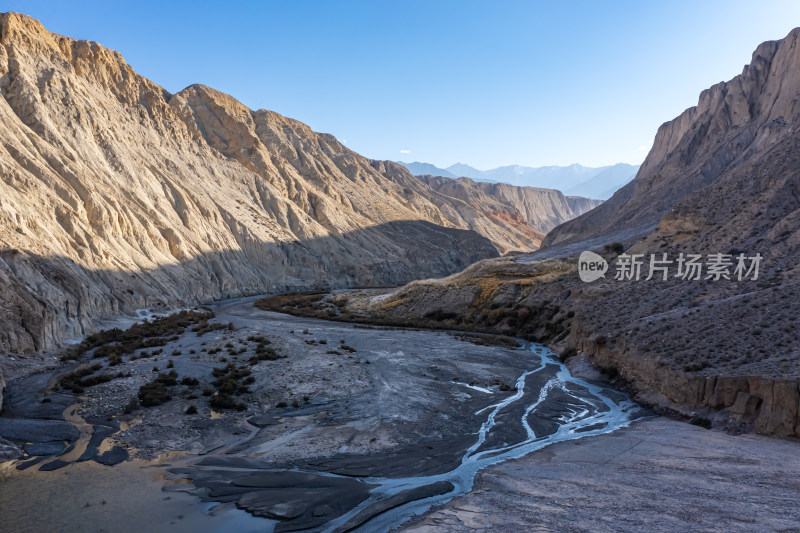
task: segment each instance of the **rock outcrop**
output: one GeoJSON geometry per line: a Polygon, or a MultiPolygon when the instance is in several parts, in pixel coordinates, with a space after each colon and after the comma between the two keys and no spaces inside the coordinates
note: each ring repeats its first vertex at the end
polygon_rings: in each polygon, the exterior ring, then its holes
{"type": "MultiPolygon", "coordinates": [[[[771,150],[795,135],[799,124],[800,60],[800,29],[794,29],[784,40],[764,42],[754,52],[750,64],[745,66],[741,74],[729,81],[717,84],[701,93],[697,106],[688,109],[675,119],[662,125],[657,132],[653,146],[634,180],[620,190],[599,208],[557,228],[546,237],[545,246],[578,241],[603,233],[611,235],[622,230],[641,228],[640,235],[645,234],[673,207],[692,195],[725,178],[748,163],[756,166],[769,160],[771,150]]],[[[749,191],[729,191],[746,204],[750,202],[749,191]]],[[[783,174],[793,169],[783,169],[783,174]]]]}

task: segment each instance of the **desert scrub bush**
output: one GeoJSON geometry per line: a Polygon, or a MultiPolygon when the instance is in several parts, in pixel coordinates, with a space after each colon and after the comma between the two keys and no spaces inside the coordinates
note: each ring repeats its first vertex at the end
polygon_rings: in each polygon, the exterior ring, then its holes
{"type": "Polygon", "coordinates": [[[155,381],[166,386],[173,386],[177,384],[177,379],[178,375],[173,369],[168,373],[159,373],[155,381]]]}
{"type": "Polygon", "coordinates": [[[95,364],[80,368],[62,377],[59,382],[62,389],[70,390],[79,395],[86,388],[110,381],[115,377],[105,373],[94,376],[89,376],[102,368],[101,364],[95,364]]]}
{"type": "Polygon", "coordinates": [[[259,343],[256,348],[255,353],[252,357],[249,358],[248,362],[251,366],[263,361],[273,361],[284,358],[287,356],[282,356],[276,352],[276,350],[268,346],[264,343],[259,343]]]}
{"type": "Polygon", "coordinates": [[[220,392],[211,397],[209,404],[212,408],[219,409],[234,409],[240,411],[242,411],[246,409],[245,403],[237,402],[232,395],[226,392],[220,392]]]}
{"type": "MultiPolygon", "coordinates": [[[[245,379],[251,376],[251,371],[245,367],[237,367],[233,362],[221,368],[213,368],[212,373],[213,377],[217,379],[211,384],[217,389],[214,398],[218,398],[224,394],[231,395],[239,395],[249,392],[248,384],[254,383],[254,380],[245,379]]],[[[234,408],[232,407],[224,407],[219,402],[217,406],[223,408],[234,408]]]]}
{"type": "Polygon", "coordinates": [[[144,407],[150,407],[159,405],[169,401],[171,397],[163,383],[156,381],[141,386],[138,393],[138,399],[140,404],[144,407]]]}
{"type": "Polygon", "coordinates": [[[316,312],[322,300],[327,294],[326,292],[296,292],[276,295],[257,300],[253,303],[255,307],[262,310],[281,312],[289,314],[297,314],[301,312],[316,312]]]}
{"type": "Polygon", "coordinates": [[[216,323],[210,323],[206,320],[197,325],[190,330],[196,333],[198,337],[202,336],[207,333],[217,330],[225,329],[228,327],[224,324],[216,323]]]}
{"type": "Polygon", "coordinates": [[[133,325],[125,330],[115,328],[99,332],[89,336],[71,351],[64,355],[64,359],[74,360],[93,350],[95,358],[120,356],[131,354],[137,350],[144,348],[163,346],[172,341],[177,340],[186,328],[196,323],[214,317],[213,311],[205,311],[182,311],[166,316],[144,321],[133,325]]]}

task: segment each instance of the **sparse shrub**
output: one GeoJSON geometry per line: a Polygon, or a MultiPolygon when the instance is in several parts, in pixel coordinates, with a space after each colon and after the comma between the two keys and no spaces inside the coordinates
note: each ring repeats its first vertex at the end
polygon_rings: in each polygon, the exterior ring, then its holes
{"type": "Polygon", "coordinates": [[[251,366],[256,364],[261,361],[272,361],[280,359],[285,357],[278,354],[272,347],[268,347],[265,343],[259,343],[255,351],[255,355],[251,357],[248,361],[251,366]]]}
{"type": "Polygon", "coordinates": [[[178,339],[185,329],[193,324],[214,317],[213,312],[182,311],[168,316],[136,324],[124,331],[118,328],[102,331],[87,337],[82,343],[63,357],[67,359],[75,359],[93,350],[95,358],[106,357],[110,358],[116,356],[121,358],[124,354],[131,354],[140,349],[161,346],[178,339]]]}
{"type": "Polygon", "coordinates": [[[92,365],[80,368],[62,377],[60,381],[61,388],[70,390],[77,394],[84,392],[84,389],[90,387],[113,380],[113,376],[105,373],[94,376],[90,376],[103,366],[99,364],[92,365]]]}
{"type": "Polygon", "coordinates": [[[220,392],[212,397],[210,401],[210,407],[217,409],[235,409],[241,411],[245,410],[246,406],[240,402],[236,402],[230,394],[225,392],[220,392]]]}
{"type": "Polygon", "coordinates": [[[157,381],[154,381],[141,386],[138,393],[138,398],[141,405],[145,407],[157,406],[166,402],[172,398],[163,384],[157,381]]]}
{"type": "Polygon", "coordinates": [[[177,374],[173,369],[168,373],[159,373],[155,381],[166,386],[173,386],[177,384],[177,374]]]}

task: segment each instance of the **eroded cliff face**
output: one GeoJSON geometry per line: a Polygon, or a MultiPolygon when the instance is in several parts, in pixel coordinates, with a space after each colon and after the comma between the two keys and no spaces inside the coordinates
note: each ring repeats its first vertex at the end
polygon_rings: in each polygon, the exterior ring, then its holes
{"type": "MultiPolygon", "coordinates": [[[[620,190],[599,208],[557,228],[546,237],[545,246],[578,241],[603,233],[610,235],[626,230],[638,229],[638,236],[648,233],[671,208],[693,193],[700,191],[743,164],[758,161],[788,136],[794,135],[799,124],[800,100],[800,64],[800,28],[793,30],[785,39],[762,43],[754,52],[750,64],[745,66],[741,74],[726,82],[722,82],[702,92],[697,105],[659,128],[652,148],[634,180],[620,190]]],[[[750,199],[742,195],[739,199],[746,204],[750,199]]]]}
{"type": "Polygon", "coordinates": [[[432,189],[449,197],[459,199],[488,217],[497,216],[503,224],[503,217],[498,215],[508,212],[538,232],[546,233],[555,227],[601,204],[601,201],[580,197],[565,197],[559,190],[531,187],[522,187],[501,183],[477,182],[469,178],[454,179],[435,176],[417,176],[432,189]]]}
{"type": "Polygon", "coordinates": [[[197,84],[173,95],[138,74],[117,53],[98,44],[51,34],[35,19],[8,12],[0,16],[0,310],[0,352],[42,351],[93,329],[99,319],[144,308],[168,308],[226,297],[295,288],[389,285],[459,270],[475,260],[498,255],[490,241],[448,217],[420,192],[411,203],[406,197],[404,182],[417,181],[409,174],[402,179],[387,180],[369,161],[341,145],[333,136],[315,133],[305,125],[266,110],[252,111],[228,95],[197,84]]]}

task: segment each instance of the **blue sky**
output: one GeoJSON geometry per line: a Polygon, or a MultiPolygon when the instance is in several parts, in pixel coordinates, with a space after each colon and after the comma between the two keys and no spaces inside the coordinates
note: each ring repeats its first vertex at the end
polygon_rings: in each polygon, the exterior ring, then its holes
{"type": "Polygon", "coordinates": [[[173,92],[198,82],[229,93],[250,107],[270,109],[305,122],[318,131],[332,133],[366,157],[424,161],[444,166],[460,161],[484,169],[512,163],[533,166],[578,163],[591,166],[642,161],[659,125],[696,103],[700,90],[738,74],[760,41],[782,38],[800,22],[800,3],[794,0],[630,2],[438,1],[319,1],[247,2],[113,1],[49,2],[28,0],[0,2],[0,11],[20,11],[40,19],[49,30],[77,38],[94,40],[119,51],[138,72],[173,92]]]}

